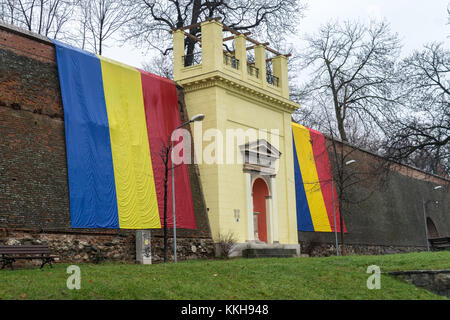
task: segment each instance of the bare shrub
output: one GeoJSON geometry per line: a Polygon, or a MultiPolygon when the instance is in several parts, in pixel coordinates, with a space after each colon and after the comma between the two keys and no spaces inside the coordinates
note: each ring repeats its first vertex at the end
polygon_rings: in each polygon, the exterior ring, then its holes
{"type": "Polygon", "coordinates": [[[220,234],[219,232],[218,247],[220,255],[221,258],[228,259],[231,251],[234,245],[236,244],[237,240],[233,232],[230,231],[226,234],[220,234]]]}

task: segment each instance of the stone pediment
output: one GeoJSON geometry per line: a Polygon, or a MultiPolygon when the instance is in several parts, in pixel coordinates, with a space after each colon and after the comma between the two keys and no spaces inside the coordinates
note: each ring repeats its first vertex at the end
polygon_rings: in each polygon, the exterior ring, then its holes
{"type": "Polygon", "coordinates": [[[270,144],[267,140],[263,139],[259,139],[257,140],[240,146],[241,151],[244,152],[255,153],[278,159],[280,158],[281,154],[281,152],[276,148],[270,144]]]}
{"type": "Polygon", "coordinates": [[[276,169],[275,165],[276,161],[281,157],[281,152],[276,148],[270,144],[266,139],[260,139],[240,146],[240,150],[242,154],[244,161],[244,172],[258,172],[262,174],[272,175],[276,175],[276,169]]]}

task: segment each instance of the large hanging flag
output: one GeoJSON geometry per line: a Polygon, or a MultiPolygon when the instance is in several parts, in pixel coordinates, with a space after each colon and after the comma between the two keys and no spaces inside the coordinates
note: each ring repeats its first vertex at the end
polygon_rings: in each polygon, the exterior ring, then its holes
{"type": "Polygon", "coordinates": [[[297,219],[297,226],[299,231],[334,232],[336,223],[337,231],[340,231],[339,208],[335,186],[332,187],[332,183],[330,163],[326,145],[325,138],[320,132],[310,129],[292,122],[293,136],[294,160],[295,184],[297,219]]]}
{"type": "MultiPolygon", "coordinates": [[[[161,157],[162,148],[169,145],[170,134],[180,123],[180,117],[175,86],[171,81],[93,54],[73,48],[54,40],[56,52],[64,112],[69,185],[71,224],[72,228],[110,228],[137,229],[160,228],[163,220],[164,200],[164,168],[161,157]]],[[[192,229],[196,228],[189,176],[187,165],[177,165],[174,171],[177,195],[176,203],[177,215],[177,227],[192,229]]],[[[168,225],[172,228],[171,202],[168,208],[168,225]]],[[[168,199],[171,199],[171,189],[169,184],[168,199]]]]}

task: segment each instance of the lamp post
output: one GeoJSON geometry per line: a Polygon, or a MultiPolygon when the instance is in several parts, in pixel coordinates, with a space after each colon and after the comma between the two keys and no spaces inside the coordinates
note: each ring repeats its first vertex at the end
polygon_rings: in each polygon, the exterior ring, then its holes
{"type": "Polygon", "coordinates": [[[336,220],[335,211],[334,194],[334,183],[333,174],[332,177],[331,181],[332,185],[332,195],[333,211],[334,223],[335,235],[335,239],[336,255],[339,256],[339,248],[337,230],[336,220]]]}
{"type": "MultiPolygon", "coordinates": [[[[334,223],[335,235],[336,251],[336,255],[339,256],[339,250],[338,237],[336,225],[335,207],[334,198],[334,178],[333,174],[331,178],[332,186],[332,193],[333,211],[334,223]]],[[[356,160],[352,160],[354,159],[347,161],[345,164],[346,166],[356,162],[356,160]]],[[[341,221],[340,226],[342,231],[342,218],[339,220],[341,221]]]]}
{"type": "Polygon", "coordinates": [[[171,160],[172,182],[172,189],[173,211],[173,228],[174,250],[174,262],[177,263],[176,237],[176,230],[175,199],[175,182],[174,178],[175,172],[174,173],[173,154],[173,141],[172,137],[175,132],[180,128],[193,122],[198,121],[202,121],[206,115],[202,114],[197,114],[188,121],[187,121],[183,123],[172,131],[171,138],[171,160]]]}
{"type": "MultiPolygon", "coordinates": [[[[429,201],[425,202],[424,196],[422,196],[423,211],[424,219],[425,234],[426,238],[426,243],[427,251],[430,251],[430,248],[428,238],[429,238],[427,225],[426,210],[426,206],[429,201]]],[[[434,186],[433,190],[437,190],[442,188],[443,187],[439,185],[435,187],[434,186]]]]}

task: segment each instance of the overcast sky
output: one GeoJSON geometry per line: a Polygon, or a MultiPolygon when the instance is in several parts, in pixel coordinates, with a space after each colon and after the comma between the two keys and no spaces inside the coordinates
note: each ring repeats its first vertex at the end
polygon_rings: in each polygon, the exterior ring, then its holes
{"type": "MultiPolygon", "coordinates": [[[[306,33],[313,33],[317,31],[320,25],[331,19],[358,19],[364,22],[373,18],[380,19],[386,19],[391,25],[392,31],[398,33],[404,46],[403,55],[409,54],[412,50],[421,48],[423,44],[433,41],[444,42],[446,47],[450,49],[450,26],[448,22],[447,6],[449,5],[450,0],[307,0],[308,8],[303,18],[299,22],[298,36],[302,37],[306,33]]],[[[140,68],[147,59],[141,51],[126,46],[121,48],[110,47],[104,50],[104,55],[115,60],[140,68]]]]}

